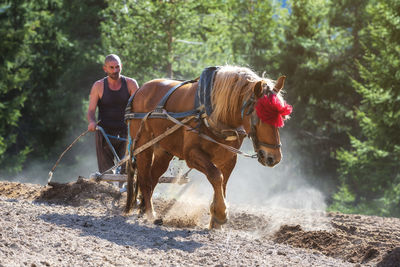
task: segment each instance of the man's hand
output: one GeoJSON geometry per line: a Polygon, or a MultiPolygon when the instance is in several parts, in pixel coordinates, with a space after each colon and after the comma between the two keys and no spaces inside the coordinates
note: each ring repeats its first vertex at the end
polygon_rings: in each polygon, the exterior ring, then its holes
{"type": "Polygon", "coordinates": [[[96,128],[97,124],[94,122],[90,122],[88,125],[88,130],[93,132],[94,130],[95,132],[96,128]]]}

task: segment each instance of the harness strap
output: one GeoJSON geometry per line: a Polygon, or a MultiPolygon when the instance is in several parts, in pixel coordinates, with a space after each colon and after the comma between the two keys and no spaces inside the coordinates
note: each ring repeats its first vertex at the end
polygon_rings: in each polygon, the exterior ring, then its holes
{"type": "MultiPolygon", "coordinates": [[[[146,112],[132,112],[131,107],[132,102],[138,90],[132,95],[128,102],[125,113],[124,118],[125,121],[132,119],[144,119],[145,117],[154,118],[166,118],[166,117],[163,111],[165,105],[168,99],[173,92],[180,87],[186,84],[191,83],[197,82],[197,79],[193,80],[190,80],[182,82],[171,88],[169,90],[163,97],[160,101],[155,109],[149,114],[146,112]]],[[[196,106],[195,104],[195,109],[187,111],[181,112],[169,112],[170,115],[178,119],[187,117],[197,115],[204,112],[204,106],[196,106]]]]}
{"type": "MultiPolygon", "coordinates": [[[[177,120],[176,121],[180,123],[178,124],[176,124],[164,132],[163,134],[159,135],[141,146],[138,148],[134,149],[133,154],[133,156],[135,156],[153,145],[158,142],[162,139],[171,134],[183,126],[187,126],[183,123],[186,123],[196,117],[194,116],[190,116],[192,117],[188,117],[181,121],[177,120]]],[[[168,114],[166,111],[165,114],[168,114]]]]}
{"type": "Polygon", "coordinates": [[[163,97],[158,104],[156,108],[157,109],[163,109],[166,103],[166,102],[171,94],[178,88],[186,84],[196,82],[195,80],[189,80],[178,84],[175,86],[169,89],[169,90],[163,97]]]}
{"type": "Polygon", "coordinates": [[[281,143],[277,144],[271,144],[265,143],[258,141],[258,143],[259,145],[273,149],[276,149],[281,148],[282,144],[281,143]]]}
{"type": "MultiPolygon", "coordinates": [[[[179,119],[191,116],[197,115],[202,112],[202,108],[198,108],[198,109],[191,110],[189,111],[176,113],[174,112],[169,112],[170,115],[174,117],[179,119]]],[[[135,119],[144,119],[142,118],[146,117],[147,113],[140,113],[136,112],[134,113],[126,113],[125,116],[125,122],[126,120],[135,119]]],[[[154,110],[154,112],[148,117],[151,118],[166,118],[165,114],[161,112],[158,112],[161,110],[154,110]]]]}
{"type": "Polygon", "coordinates": [[[222,129],[218,127],[211,121],[213,120],[207,120],[207,117],[203,118],[203,120],[206,127],[216,136],[227,141],[229,141],[238,140],[240,135],[242,135],[246,136],[247,134],[242,126],[235,129],[233,128],[228,128],[228,126],[222,124],[223,128],[222,129]]]}
{"type": "Polygon", "coordinates": [[[256,155],[250,155],[235,148],[219,142],[207,135],[206,135],[191,127],[178,120],[177,120],[171,116],[170,117],[168,113],[164,113],[167,115],[168,119],[177,124],[186,128],[190,131],[195,132],[202,138],[217,144],[234,153],[242,155],[246,157],[254,158],[258,156],[256,155]]]}
{"type": "Polygon", "coordinates": [[[140,88],[136,90],[131,96],[128,101],[125,111],[124,121],[126,122],[127,118],[126,119],[126,115],[131,113],[132,112],[131,107],[133,100],[136,95],[141,88],[140,88]]]}

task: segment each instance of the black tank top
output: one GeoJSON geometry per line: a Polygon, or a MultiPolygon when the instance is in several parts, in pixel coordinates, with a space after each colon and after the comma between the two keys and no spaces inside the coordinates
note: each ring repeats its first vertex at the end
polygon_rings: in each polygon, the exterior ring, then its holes
{"type": "Polygon", "coordinates": [[[105,129],[107,133],[116,132],[126,132],[127,126],[124,121],[125,108],[129,100],[130,96],[125,77],[121,76],[121,86],[119,90],[111,90],[108,85],[107,77],[103,79],[104,84],[104,88],[102,98],[98,102],[99,113],[98,114],[100,122],[99,125],[105,129]]]}

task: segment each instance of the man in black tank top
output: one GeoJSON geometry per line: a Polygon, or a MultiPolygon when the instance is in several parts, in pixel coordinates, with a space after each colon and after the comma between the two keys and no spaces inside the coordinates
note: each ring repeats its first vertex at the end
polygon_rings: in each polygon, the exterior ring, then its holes
{"type": "Polygon", "coordinates": [[[136,80],[121,75],[122,65],[119,57],[113,53],[105,57],[103,69],[108,76],[97,81],[92,86],[89,98],[89,106],[87,115],[89,131],[96,131],[96,151],[99,171],[102,173],[114,166],[114,157],[112,151],[101,132],[96,130],[96,107],[99,109],[98,115],[99,125],[104,129],[120,159],[124,158],[126,146],[126,142],[118,138],[126,139],[127,133],[127,126],[124,121],[124,114],[126,106],[130,97],[138,88],[136,80]]]}

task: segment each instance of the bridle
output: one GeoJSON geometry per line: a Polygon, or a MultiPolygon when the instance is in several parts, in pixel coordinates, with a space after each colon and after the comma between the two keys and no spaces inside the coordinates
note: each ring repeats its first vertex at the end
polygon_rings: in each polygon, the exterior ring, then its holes
{"type": "MultiPolygon", "coordinates": [[[[248,135],[249,137],[252,141],[255,152],[259,152],[258,151],[261,145],[262,146],[273,149],[278,149],[282,147],[281,143],[271,144],[259,141],[256,134],[256,125],[258,124],[259,120],[258,116],[257,116],[254,111],[252,115],[251,113],[251,117],[250,121],[251,121],[250,131],[248,135]]],[[[277,136],[278,134],[278,128],[274,126],[272,126],[274,131],[275,139],[278,140],[277,136]]]]}
{"type": "MultiPolygon", "coordinates": [[[[246,113],[247,116],[250,115],[250,132],[248,133],[248,137],[252,140],[253,146],[258,158],[260,157],[260,153],[257,152],[260,150],[260,146],[262,146],[273,149],[280,149],[282,145],[281,144],[280,142],[275,144],[271,144],[259,141],[257,137],[256,130],[256,126],[259,122],[259,119],[255,111],[254,112],[254,107],[257,101],[255,97],[254,92],[249,99],[243,103],[241,114],[243,120],[244,114],[244,112],[246,108],[248,109],[246,113]]],[[[266,84],[266,88],[263,89],[263,95],[267,95],[268,96],[272,94],[276,94],[277,92],[272,89],[267,85],[266,84]]],[[[275,134],[275,139],[278,140],[278,128],[274,126],[272,126],[275,134]]]]}

